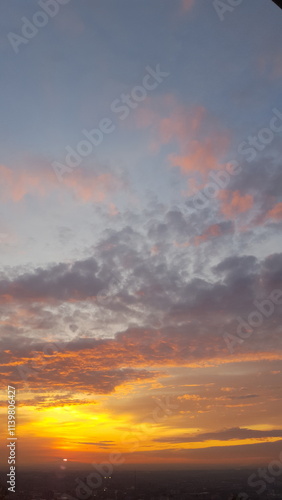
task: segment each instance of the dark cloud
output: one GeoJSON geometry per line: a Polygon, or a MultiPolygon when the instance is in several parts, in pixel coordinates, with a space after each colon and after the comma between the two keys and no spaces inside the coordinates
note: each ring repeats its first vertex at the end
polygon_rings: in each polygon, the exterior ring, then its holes
{"type": "Polygon", "coordinates": [[[94,258],[82,260],[69,265],[63,263],[51,266],[46,269],[38,268],[32,272],[23,274],[12,280],[0,280],[0,296],[5,299],[6,296],[22,301],[31,300],[35,302],[43,300],[57,301],[78,300],[82,300],[96,296],[103,288],[103,282],[97,277],[98,271],[98,264],[94,258]]]}
{"type": "Polygon", "coordinates": [[[114,441],[101,441],[97,442],[77,442],[77,444],[81,444],[93,446],[104,449],[110,448],[111,449],[114,443],[114,441]]]}
{"type": "Polygon", "coordinates": [[[212,440],[227,441],[235,439],[237,440],[252,439],[263,438],[261,439],[276,437],[282,437],[282,430],[280,429],[264,431],[256,430],[245,428],[238,428],[233,428],[221,430],[221,431],[198,434],[195,436],[185,436],[166,438],[159,438],[155,439],[156,442],[177,443],[185,443],[200,442],[212,440]]]}
{"type": "MultiPolygon", "coordinates": [[[[1,311],[5,318],[1,328],[1,372],[20,380],[16,364],[38,367],[30,373],[28,382],[37,389],[41,386],[55,385],[58,374],[67,387],[71,385],[78,390],[90,389],[99,393],[109,393],[125,382],[159,377],[153,367],[190,366],[203,362],[215,363],[232,361],[223,336],[226,332],[236,335],[239,316],[245,320],[256,309],[253,301],[266,299],[273,289],[282,289],[282,254],[276,253],[265,258],[231,251],[227,257],[217,242],[227,237],[233,225],[225,221],[217,222],[222,230],[208,231],[204,253],[195,243],[197,231],[184,207],[164,211],[164,207],[152,202],[143,215],[127,213],[127,223],[119,228],[107,229],[97,245],[91,249],[91,256],[68,263],[55,264],[41,268],[2,274],[0,285],[1,311]],[[54,340],[61,343],[57,353],[52,356],[45,356],[46,346],[54,340]],[[205,257],[210,249],[210,260],[205,257]]],[[[238,361],[245,355],[252,359],[273,357],[281,351],[280,319],[282,314],[280,305],[275,305],[272,315],[264,318],[252,337],[237,346],[238,361]]],[[[204,222],[200,213],[194,215],[207,228],[211,227],[211,220],[204,222]]]]}

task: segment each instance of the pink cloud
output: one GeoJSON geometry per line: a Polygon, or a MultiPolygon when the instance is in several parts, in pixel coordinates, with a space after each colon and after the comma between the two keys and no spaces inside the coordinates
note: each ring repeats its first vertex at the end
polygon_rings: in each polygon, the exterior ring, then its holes
{"type": "Polygon", "coordinates": [[[208,111],[205,107],[200,105],[189,108],[181,106],[173,95],[168,95],[159,100],[148,99],[148,106],[136,111],[135,124],[140,128],[151,128],[153,140],[151,138],[150,150],[155,153],[159,151],[163,146],[171,143],[177,146],[178,151],[174,154],[168,155],[168,160],[171,167],[178,167],[183,175],[194,176],[201,177],[201,181],[206,180],[209,172],[216,169],[221,168],[222,158],[227,154],[230,143],[230,133],[223,129],[217,121],[208,111]]]}
{"type": "Polygon", "coordinates": [[[187,147],[186,154],[178,155],[170,155],[169,159],[172,167],[179,167],[182,173],[185,174],[196,172],[201,173],[205,179],[209,171],[219,168],[220,164],[218,153],[219,149],[224,153],[227,149],[227,142],[224,138],[213,136],[215,137],[208,137],[200,141],[196,140],[191,141],[189,147],[187,147]]]}
{"type": "Polygon", "coordinates": [[[55,192],[59,193],[63,192],[73,194],[76,199],[86,203],[92,201],[99,203],[103,201],[114,192],[121,188],[123,184],[121,180],[112,173],[108,172],[104,173],[90,172],[87,170],[75,170],[70,174],[65,176],[62,182],[59,183],[51,167],[45,161],[33,166],[32,161],[30,166],[18,168],[11,168],[0,164],[0,173],[2,181],[0,189],[0,197],[6,201],[10,200],[16,203],[22,201],[26,195],[36,196],[38,198],[43,198],[48,196],[55,192]]]}

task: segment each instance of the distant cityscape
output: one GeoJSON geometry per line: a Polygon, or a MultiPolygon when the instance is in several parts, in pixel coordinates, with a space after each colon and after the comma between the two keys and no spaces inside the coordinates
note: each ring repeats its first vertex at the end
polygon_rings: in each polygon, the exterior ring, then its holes
{"type": "Polygon", "coordinates": [[[5,485],[5,476],[2,472],[0,479],[0,500],[12,499],[17,500],[89,500],[93,499],[114,500],[249,500],[282,500],[282,478],[276,478],[275,482],[266,484],[265,492],[258,494],[255,488],[248,485],[248,479],[253,471],[245,469],[231,470],[189,470],[137,471],[132,470],[115,473],[111,476],[105,477],[100,487],[90,488],[87,484],[87,478],[93,470],[60,472],[52,471],[47,472],[33,471],[19,471],[17,481],[17,493],[9,493],[5,485]]]}

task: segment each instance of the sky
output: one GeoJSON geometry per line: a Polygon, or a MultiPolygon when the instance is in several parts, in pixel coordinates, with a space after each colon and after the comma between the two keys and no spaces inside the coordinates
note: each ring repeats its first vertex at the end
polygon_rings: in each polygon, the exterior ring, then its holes
{"type": "MultiPolygon", "coordinates": [[[[282,104],[281,92],[282,58],[281,10],[270,0],[243,1],[235,7],[218,8],[211,0],[24,0],[7,1],[0,22],[1,91],[0,232],[1,274],[0,278],[1,434],[7,436],[7,385],[17,388],[17,465],[46,466],[66,458],[69,463],[100,463],[117,453],[123,466],[198,468],[255,466],[277,459],[282,448],[281,406],[282,226],[281,170],[282,104]]],[[[2,467],[8,462],[5,453],[1,455],[2,467]]]]}

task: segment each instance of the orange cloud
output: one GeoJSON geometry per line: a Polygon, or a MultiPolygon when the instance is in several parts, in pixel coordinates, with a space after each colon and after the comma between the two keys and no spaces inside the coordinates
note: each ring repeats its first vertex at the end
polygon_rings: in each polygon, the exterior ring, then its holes
{"type": "Polygon", "coordinates": [[[267,219],[270,218],[281,220],[282,218],[282,202],[276,204],[272,209],[268,211],[265,218],[267,219]]]}
{"type": "Polygon", "coordinates": [[[230,218],[242,213],[246,212],[252,208],[254,203],[253,196],[249,194],[241,195],[238,190],[233,192],[230,190],[223,190],[219,192],[218,197],[221,202],[221,211],[226,217],[230,218]]]}
{"type": "Polygon", "coordinates": [[[201,353],[193,354],[197,349],[197,339],[191,339],[185,346],[181,345],[176,335],[166,338],[156,331],[143,331],[140,337],[140,330],[117,334],[116,338],[98,341],[94,339],[81,339],[73,343],[66,344],[62,352],[56,351],[52,354],[46,355],[37,347],[27,352],[17,353],[7,350],[2,365],[4,377],[8,384],[13,372],[13,380],[19,381],[21,372],[14,368],[26,366],[24,374],[28,373],[27,382],[34,391],[41,392],[44,388],[50,391],[60,390],[63,385],[65,391],[72,390],[72,394],[79,393],[89,393],[89,389],[96,394],[108,394],[113,392],[116,387],[126,384],[135,384],[150,381],[157,381],[166,375],[161,368],[178,367],[212,367],[224,364],[268,360],[281,360],[281,351],[271,352],[262,351],[237,353],[227,356],[223,350],[219,339],[218,343],[211,341],[201,353]],[[91,377],[95,366],[95,380],[91,377]]]}

